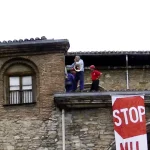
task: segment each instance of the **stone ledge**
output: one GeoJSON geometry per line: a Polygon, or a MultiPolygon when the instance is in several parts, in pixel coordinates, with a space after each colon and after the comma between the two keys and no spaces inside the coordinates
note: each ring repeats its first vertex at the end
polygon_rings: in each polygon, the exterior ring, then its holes
{"type": "Polygon", "coordinates": [[[85,93],[87,92],[79,93],[62,93],[54,94],[54,101],[57,107],[59,107],[61,109],[79,108],[94,108],[107,107],[111,107],[112,105],[111,99],[111,95],[144,95],[145,99],[145,104],[146,106],[150,106],[150,91],[118,91],[120,92],[114,91],[116,92],[93,92],[85,93]]]}
{"type": "Polygon", "coordinates": [[[30,106],[32,106],[36,104],[36,102],[31,102],[33,103],[27,103],[15,104],[3,104],[4,107],[11,106],[27,106],[25,105],[30,106]]]}

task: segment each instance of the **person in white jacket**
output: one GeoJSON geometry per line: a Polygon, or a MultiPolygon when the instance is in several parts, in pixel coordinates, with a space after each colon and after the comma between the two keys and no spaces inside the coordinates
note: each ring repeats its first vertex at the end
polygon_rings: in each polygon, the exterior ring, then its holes
{"type": "Polygon", "coordinates": [[[75,79],[75,84],[74,91],[76,91],[78,83],[79,81],[80,87],[80,91],[83,91],[84,87],[84,61],[79,57],[81,56],[75,56],[74,63],[71,65],[67,65],[67,67],[74,68],[74,66],[78,65],[80,67],[80,71],[76,72],[75,79]]]}

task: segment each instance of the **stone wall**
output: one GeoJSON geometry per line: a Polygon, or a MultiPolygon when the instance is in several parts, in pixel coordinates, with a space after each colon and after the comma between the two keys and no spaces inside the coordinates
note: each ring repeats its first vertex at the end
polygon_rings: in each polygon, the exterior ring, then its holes
{"type": "MultiPolygon", "coordinates": [[[[124,69],[119,69],[121,70],[115,69],[113,70],[101,70],[101,71],[103,74],[100,79],[100,85],[106,89],[107,90],[126,90],[126,70],[124,69]]],[[[131,89],[142,90],[146,90],[144,89],[150,90],[150,69],[129,69],[129,88],[131,89]]],[[[91,83],[90,72],[89,70],[85,70],[85,83],[91,83]]]]}
{"type": "Polygon", "coordinates": [[[59,125],[61,124],[60,119],[61,119],[59,111],[55,111],[53,95],[56,92],[63,92],[65,88],[64,83],[64,53],[52,53],[54,54],[33,55],[29,56],[9,57],[1,58],[0,61],[0,109],[0,150],[55,150],[57,149],[62,150],[62,148],[59,148],[61,144],[61,135],[59,136],[61,128],[59,125]],[[37,75],[36,73],[37,79],[36,85],[37,90],[36,97],[36,104],[30,104],[11,106],[3,106],[5,100],[4,97],[4,81],[3,74],[5,71],[6,66],[10,65],[15,61],[21,62],[23,60],[27,62],[32,62],[37,68],[37,75]]]}
{"type": "Polygon", "coordinates": [[[113,141],[114,137],[112,119],[112,113],[111,109],[106,108],[103,108],[99,109],[94,109],[82,110],[67,112],[66,117],[66,139],[68,144],[67,145],[67,150],[69,150],[69,146],[70,147],[75,150],[81,150],[79,149],[86,150],[103,150],[106,148],[108,148],[109,144],[113,141]]]}
{"type": "MultiPolygon", "coordinates": [[[[30,117],[30,115],[23,118],[9,118],[1,119],[0,122],[0,150],[54,150],[59,149],[57,150],[62,150],[61,127],[61,117],[60,112],[55,110],[55,108],[54,108],[49,119],[45,120],[41,120],[36,117],[30,117]]],[[[19,116],[19,111],[18,114],[19,116]]]]}
{"type": "MultiPolygon", "coordinates": [[[[56,109],[53,102],[54,100],[52,95],[56,92],[64,92],[64,56],[63,52],[58,54],[33,55],[31,56],[10,57],[0,58],[0,64],[1,72],[4,71],[2,66],[4,66],[8,63],[12,64],[11,63],[10,59],[25,59],[34,63],[38,70],[37,91],[36,104],[29,105],[11,106],[3,106],[4,99],[3,96],[4,92],[3,85],[3,78],[1,75],[0,82],[0,98],[1,96],[0,105],[0,150],[62,150],[62,131],[61,112],[57,107],[56,109]]],[[[114,139],[113,125],[112,120],[112,108],[100,108],[98,109],[92,109],[74,110],[66,111],[65,116],[66,144],[66,150],[107,150],[114,139]]],[[[126,74],[125,70],[100,70],[104,74],[101,78],[101,85],[107,90],[115,90],[126,89],[126,74]]],[[[150,70],[136,70],[129,70],[129,88],[140,89],[149,89],[150,82],[149,78],[150,70]]],[[[90,72],[85,71],[85,83],[90,82],[90,72]]],[[[150,120],[150,110],[149,108],[146,109],[147,121],[150,120]]]]}
{"type": "Polygon", "coordinates": [[[17,106],[17,108],[12,111],[10,109],[3,106],[5,100],[4,97],[4,86],[5,88],[4,81],[4,76],[5,75],[1,74],[0,81],[0,95],[1,99],[0,104],[0,116],[4,117],[4,118],[8,116],[9,118],[9,114],[13,115],[14,117],[19,114],[17,109],[21,110],[19,115],[22,117],[30,115],[33,116],[41,117],[41,119],[48,118],[50,118],[49,117],[51,113],[51,107],[53,104],[53,94],[56,92],[62,92],[65,90],[64,81],[64,54],[62,53],[57,53],[55,54],[36,55],[30,56],[10,57],[1,58],[0,61],[0,69],[1,67],[0,73],[5,72],[5,67],[6,65],[10,66],[13,61],[17,61],[21,62],[23,60],[32,62],[37,68],[37,72],[36,77],[37,75],[36,88],[37,91],[36,96],[36,105],[32,106],[31,105],[26,107],[22,106],[17,106]]]}
{"type": "Polygon", "coordinates": [[[130,68],[129,73],[129,88],[133,89],[137,89],[146,90],[144,89],[150,90],[150,69],[133,69],[131,70],[130,68]]]}
{"type": "MultiPolygon", "coordinates": [[[[25,118],[8,118],[10,119],[5,118],[0,120],[0,150],[62,150],[62,127],[61,112],[58,108],[53,107],[50,119],[45,120],[41,120],[35,117],[26,116],[25,118]]],[[[98,108],[94,109],[71,110],[65,112],[65,123],[66,145],[66,150],[108,150],[111,144],[114,140],[114,135],[112,117],[112,108],[98,108]]],[[[147,122],[150,121],[150,108],[146,107],[146,116],[147,122]]]]}
{"type": "MultiPolygon", "coordinates": [[[[66,112],[65,120],[66,124],[66,150],[108,150],[111,146],[111,145],[114,141],[114,131],[112,117],[112,109],[110,108],[100,108],[98,109],[94,109],[74,110],[66,112]]],[[[146,119],[148,123],[150,120],[150,108],[148,107],[146,107],[146,119]]]]}

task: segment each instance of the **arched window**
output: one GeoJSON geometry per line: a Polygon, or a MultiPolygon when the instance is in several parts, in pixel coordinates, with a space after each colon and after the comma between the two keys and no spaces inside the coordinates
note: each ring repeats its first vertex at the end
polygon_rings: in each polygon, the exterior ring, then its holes
{"type": "Polygon", "coordinates": [[[5,104],[13,105],[18,104],[24,104],[31,103],[35,102],[35,96],[36,88],[35,84],[36,80],[35,75],[36,75],[34,69],[33,71],[32,67],[24,63],[16,63],[18,64],[13,64],[11,65],[5,70],[4,75],[4,86],[5,100],[5,104]]]}

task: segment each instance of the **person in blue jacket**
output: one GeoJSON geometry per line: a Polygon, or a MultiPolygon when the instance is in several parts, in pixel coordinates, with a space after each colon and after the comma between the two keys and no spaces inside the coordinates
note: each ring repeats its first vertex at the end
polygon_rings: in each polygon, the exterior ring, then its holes
{"type": "Polygon", "coordinates": [[[66,71],[68,72],[67,75],[65,83],[66,92],[69,93],[67,92],[72,92],[74,90],[75,78],[73,74],[72,74],[70,70],[66,71]]]}

